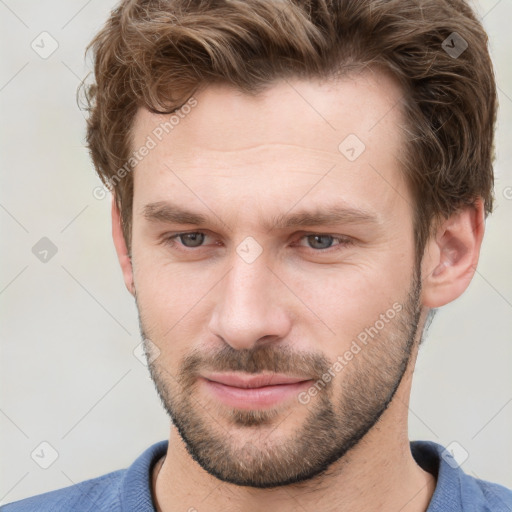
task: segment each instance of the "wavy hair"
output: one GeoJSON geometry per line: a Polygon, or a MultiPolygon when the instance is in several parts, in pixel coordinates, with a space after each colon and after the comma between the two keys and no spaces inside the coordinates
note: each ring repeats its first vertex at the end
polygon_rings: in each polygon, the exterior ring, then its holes
{"type": "Polygon", "coordinates": [[[414,219],[416,256],[421,259],[425,243],[437,222],[479,198],[484,200],[485,216],[493,210],[493,146],[497,99],[493,67],[489,56],[487,34],[465,0],[123,0],[111,13],[110,18],[88,46],[94,57],[94,81],[84,86],[88,107],[87,142],[95,168],[103,183],[113,190],[121,214],[124,237],[130,252],[133,196],[133,172],[126,172],[121,180],[113,181],[119,169],[127,167],[131,151],[131,130],[136,111],[142,106],[153,112],[171,113],[178,109],[201,87],[216,83],[228,84],[247,94],[256,94],[283,78],[332,78],[373,66],[384,68],[398,80],[404,92],[405,141],[403,168],[414,199],[414,219]],[[459,56],[450,50],[458,44],[459,56]]]}

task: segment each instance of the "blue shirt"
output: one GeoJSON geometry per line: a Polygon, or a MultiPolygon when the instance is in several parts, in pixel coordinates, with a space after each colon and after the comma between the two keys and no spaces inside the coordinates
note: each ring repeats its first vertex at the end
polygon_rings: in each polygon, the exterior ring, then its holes
{"type": "MultiPolygon", "coordinates": [[[[168,441],[160,441],[147,449],[137,458],[129,468],[117,471],[64,488],[21,500],[1,507],[1,512],[85,512],[89,511],[122,512],[155,512],[151,490],[151,473],[154,465],[160,457],[166,453],[168,441]]],[[[428,441],[412,441],[410,444],[413,457],[422,468],[437,477],[437,484],[427,512],[485,511],[494,512],[512,512],[512,491],[500,485],[481,480],[465,474],[441,445],[428,441]]]]}

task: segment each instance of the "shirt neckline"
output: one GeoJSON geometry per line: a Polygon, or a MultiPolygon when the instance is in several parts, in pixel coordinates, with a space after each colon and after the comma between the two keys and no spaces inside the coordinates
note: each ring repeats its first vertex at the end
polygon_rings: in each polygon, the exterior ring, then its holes
{"type": "MultiPolygon", "coordinates": [[[[427,512],[459,510],[459,508],[446,508],[446,503],[461,503],[460,476],[462,469],[455,464],[448,464],[451,456],[441,445],[431,441],[410,441],[410,447],[412,455],[418,465],[424,470],[432,474],[436,479],[436,486],[428,507],[427,512]]],[[[154,444],[142,453],[126,471],[119,489],[119,499],[122,505],[122,512],[156,512],[152,491],[152,471],[159,459],[166,454],[168,446],[168,440],[163,440],[154,444]]]]}

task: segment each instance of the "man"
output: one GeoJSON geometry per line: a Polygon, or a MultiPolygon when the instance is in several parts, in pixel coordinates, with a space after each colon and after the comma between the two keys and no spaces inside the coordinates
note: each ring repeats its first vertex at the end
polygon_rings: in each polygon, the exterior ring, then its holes
{"type": "Polygon", "coordinates": [[[95,83],[87,89],[91,107],[87,139],[98,174],[112,191],[113,238],[126,285],[135,299],[151,375],[172,422],[169,439],[147,449],[130,468],[6,506],[3,510],[242,511],[399,511],[512,510],[512,490],[466,475],[440,444],[408,440],[407,416],[413,371],[422,336],[435,310],[459,297],[469,285],[477,265],[486,216],[492,209],[492,156],[496,95],[485,32],[463,0],[388,1],[366,0],[267,1],[123,1],[91,44],[95,54],[95,83]]]}

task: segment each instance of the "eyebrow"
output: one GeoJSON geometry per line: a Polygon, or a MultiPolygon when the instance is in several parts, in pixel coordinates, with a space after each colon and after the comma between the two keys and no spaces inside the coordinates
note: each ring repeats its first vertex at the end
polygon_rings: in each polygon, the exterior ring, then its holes
{"type": "MultiPolygon", "coordinates": [[[[366,224],[380,224],[376,215],[366,210],[337,205],[328,207],[318,208],[311,211],[303,210],[290,214],[280,214],[264,221],[263,227],[268,231],[310,226],[324,226],[328,225],[361,223],[366,224]]],[[[150,222],[159,222],[173,224],[181,224],[204,225],[211,221],[210,217],[173,204],[167,201],[160,201],[146,204],[142,210],[143,217],[150,222]]]]}

